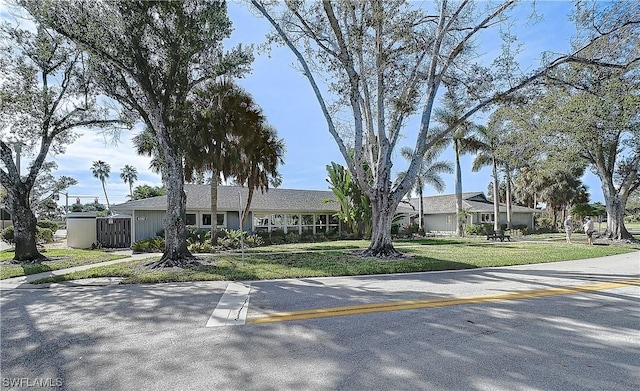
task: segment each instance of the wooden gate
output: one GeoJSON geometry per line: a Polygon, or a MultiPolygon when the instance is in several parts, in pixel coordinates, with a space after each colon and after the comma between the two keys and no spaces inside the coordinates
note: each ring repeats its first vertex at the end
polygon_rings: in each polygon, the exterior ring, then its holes
{"type": "Polygon", "coordinates": [[[111,217],[97,218],[96,222],[97,226],[96,235],[97,233],[97,242],[104,248],[130,248],[131,244],[131,218],[127,216],[120,217],[116,216],[111,217]]]}

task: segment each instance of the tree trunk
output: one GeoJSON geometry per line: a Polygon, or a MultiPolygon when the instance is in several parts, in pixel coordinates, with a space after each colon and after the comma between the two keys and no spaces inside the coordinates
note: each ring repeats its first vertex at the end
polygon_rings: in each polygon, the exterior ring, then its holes
{"type": "Polygon", "coordinates": [[[376,191],[375,196],[371,201],[372,209],[372,217],[373,227],[370,245],[368,249],[361,253],[362,256],[385,258],[398,258],[404,255],[397,251],[392,244],[391,235],[391,224],[395,210],[398,205],[392,205],[389,196],[380,191],[376,191]]]}
{"type": "Polygon", "coordinates": [[[165,125],[162,121],[162,116],[158,114],[160,111],[158,107],[155,115],[151,117],[166,164],[165,168],[162,173],[164,183],[167,189],[167,210],[163,222],[165,233],[165,252],[159,261],[149,263],[145,266],[151,268],[176,267],[184,268],[194,265],[194,258],[187,248],[186,236],[187,232],[186,225],[186,195],[184,191],[184,171],[182,163],[182,158],[172,145],[165,125]]]}
{"type": "Polygon", "coordinates": [[[496,232],[500,230],[500,226],[499,217],[500,219],[499,210],[499,188],[497,168],[497,163],[494,157],[493,162],[493,180],[494,216],[494,231],[496,232]]]}
{"type": "Polygon", "coordinates": [[[507,229],[512,229],[512,198],[511,177],[509,167],[507,167],[506,172],[505,185],[506,183],[506,209],[507,225],[507,229]]]}
{"type": "Polygon", "coordinates": [[[464,236],[464,223],[465,217],[464,212],[462,208],[462,178],[460,161],[459,154],[457,146],[456,147],[456,164],[455,173],[456,177],[455,182],[456,208],[456,219],[457,223],[456,230],[456,236],[460,237],[464,236]]]}
{"type": "Polygon", "coordinates": [[[218,183],[220,175],[218,170],[213,170],[211,179],[210,184],[210,202],[211,224],[211,240],[212,248],[217,242],[216,236],[217,232],[217,211],[218,189],[218,183]]]}
{"type": "Polygon", "coordinates": [[[239,226],[240,231],[244,231],[244,227],[248,216],[249,215],[249,211],[251,204],[254,191],[253,187],[249,185],[248,190],[248,194],[247,198],[246,205],[243,212],[242,211],[242,216],[240,216],[240,228],[239,226]]]}
{"type": "Polygon", "coordinates": [[[15,249],[14,262],[21,263],[40,263],[48,258],[37,251],[36,234],[36,226],[37,220],[30,207],[29,202],[29,193],[18,189],[9,196],[9,202],[11,206],[11,215],[13,224],[14,232],[15,249]]]}
{"type": "Polygon", "coordinates": [[[105,182],[104,180],[100,181],[102,182],[103,192],[104,192],[107,205],[107,210],[109,214],[110,212],[110,205],[107,194],[106,189],[105,182]]]}
{"type": "Polygon", "coordinates": [[[423,220],[424,218],[424,208],[423,195],[422,186],[419,190],[418,194],[419,198],[419,222],[418,226],[420,234],[424,234],[423,220]]]}
{"type": "Polygon", "coordinates": [[[626,203],[627,199],[618,195],[608,196],[605,193],[605,199],[607,214],[607,229],[604,235],[609,238],[618,240],[627,239],[633,239],[633,236],[629,233],[624,224],[624,219],[626,203]]]}

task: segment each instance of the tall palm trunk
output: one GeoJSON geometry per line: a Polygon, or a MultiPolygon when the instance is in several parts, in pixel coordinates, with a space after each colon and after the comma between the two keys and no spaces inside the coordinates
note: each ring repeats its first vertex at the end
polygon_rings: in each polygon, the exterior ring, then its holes
{"type": "Polygon", "coordinates": [[[455,156],[456,161],[455,174],[456,177],[455,182],[456,210],[456,219],[457,223],[456,228],[456,236],[460,237],[464,235],[464,227],[463,225],[465,216],[462,207],[462,179],[460,159],[459,146],[458,144],[459,140],[454,140],[455,156]]]}
{"type": "Polygon", "coordinates": [[[220,174],[218,170],[214,169],[212,173],[210,184],[210,202],[211,224],[211,239],[212,247],[216,244],[217,224],[217,211],[218,189],[218,179],[220,178],[220,174]]]}
{"type": "Polygon", "coordinates": [[[104,179],[102,181],[101,179],[103,190],[105,197],[107,205],[107,210],[110,211],[110,205],[107,194],[106,189],[106,187],[104,179]]]}
{"type": "Polygon", "coordinates": [[[499,212],[499,192],[498,173],[497,162],[495,158],[492,159],[493,181],[494,205],[494,231],[500,231],[499,212]]]}
{"type": "Polygon", "coordinates": [[[506,177],[505,176],[506,186],[506,209],[507,225],[507,229],[512,229],[512,200],[511,173],[508,164],[505,169],[506,177]]]}
{"type": "Polygon", "coordinates": [[[424,218],[424,208],[423,193],[422,186],[421,186],[418,191],[419,199],[419,224],[418,226],[420,234],[423,234],[424,232],[423,222],[424,218]]]}
{"type": "Polygon", "coordinates": [[[248,193],[247,200],[245,206],[245,207],[242,213],[240,225],[240,230],[243,231],[249,214],[249,210],[251,205],[252,199],[254,192],[254,187],[249,185],[248,189],[248,193]]]}

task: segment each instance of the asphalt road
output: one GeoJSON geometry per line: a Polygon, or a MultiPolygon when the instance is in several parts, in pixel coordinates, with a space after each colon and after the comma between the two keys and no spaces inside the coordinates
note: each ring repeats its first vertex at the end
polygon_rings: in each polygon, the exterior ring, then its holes
{"type": "Polygon", "coordinates": [[[534,298],[443,306],[281,322],[218,327],[204,327],[228,286],[226,282],[90,287],[52,286],[48,288],[1,291],[1,389],[39,389],[92,390],[530,390],[637,390],[640,385],[640,253],[605,258],[515,267],[418,274],[250,282],[247,323],[278,312],[399,302],[485,296],[571,286],[590,286],[603,281],[627,282],[619,287],[534,298]]]}

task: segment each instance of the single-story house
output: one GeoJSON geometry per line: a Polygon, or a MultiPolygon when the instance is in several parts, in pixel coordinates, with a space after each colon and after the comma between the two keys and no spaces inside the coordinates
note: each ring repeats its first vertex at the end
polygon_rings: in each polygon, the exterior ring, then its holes
{"type": "MultiPolygon", "coordinates": [[[[450,195],[446,195],[423,197],[423,225],[425,232],[455,232],[456,228],[456,198],[454,193],[450,195]]],[[[465,225],[476,224],[493,224],[495,220],[494,206],[492,201],[489,201],[482,192],[469,192],[462,195],[462,208],[467,214],[465,225]]],[[[512,226],[525,225],[530,229],[534,229],[534,215],[542,212],[539,210],[512,204],[512,226]]],[[[500,224],[506,224],[507,220],[506,209],[506,204],[501,203],[499,206],[499,215],[498,220],[500,224]]],[[[412,198],[410,202],[414,210],[418,211],[419,198],[412,198]]]]}
{"type": "MultiPolygon", "coordinates": [[[[340,221],[335,215],[340,208],[332,191],[283,189],[274,188],[263,193],[258,190],[254,192],[249,213],[243,229],[249,232],[271,232],[276,231],[318,234],[341,230],[340,221]]],[[[163,220],[166,211],[167,199],[166,195],[139,200],[129,201],[122,204],[112,205],[112,209],[122,214],[126,214],[132,216],[132,241],[136,241],[156,236],[163,227],[163,220]]],[[[216,224],[218,228],[240,229],[240,210],[245,209],[248,192],[248,188],[232,186],[218,186],[218,194],[216,224]]],[[[187,219],[186,224],[204,229],[211,229],[212,220],[210,209],[210,185],[185,184],[187,219]]]]}
{"type": "MultiPolygon", "coordinates": [[[[336,214],[339,210],[339,205],[335,200],[335,196],[332,191],[285,189],[274,188],[266,192],[255,191],[248,216],[243,229],[254,233],[275,231],[319,234],[342,230],[342,226],[336,214]]],[[[167,201],[166,195],[112,205],[112,209],[119,213],[131,216],[132,242],[152,237],[162,230],[167,201]]],[[[455,195],[423,197],[424,206],[423,223],[426,232],[454,232],[456,225],[455,195]]],[[[248,194],[248,188],[233,186],[218,186],[218,195],[216,223],[218,228],[240,229],[240,210],[244,209],[248,194]]],[[[211,228],[212,220],[210,210],[210,185],[185,184],[187,219],[186,224],[207,230],[211,228]]],[[[494,223],[493,203],[480,192],[463,194],[463,208],[467,214],[466,224],[494,223]]],[[[512,210],[512,224],[533,228],[533,217],[539,210],[513,205],[512,210]]],[[[405,227],[417,218],[418,198],[412,198],[409,205],[401,203],[396,211],[406,216],[400,224],[405,227]]],[[[506,206],[500,204],[500,223],[506,223],[506,206]]]]}

